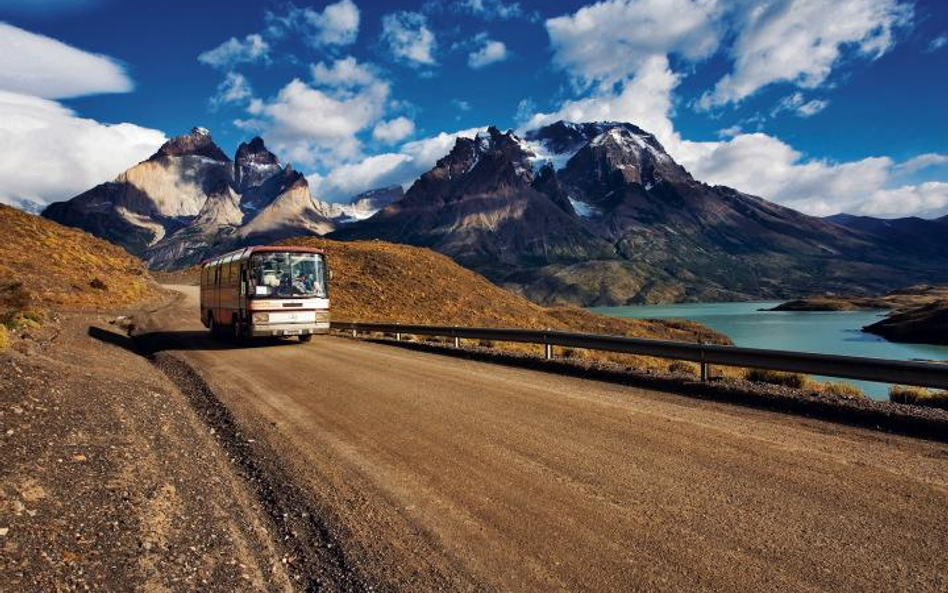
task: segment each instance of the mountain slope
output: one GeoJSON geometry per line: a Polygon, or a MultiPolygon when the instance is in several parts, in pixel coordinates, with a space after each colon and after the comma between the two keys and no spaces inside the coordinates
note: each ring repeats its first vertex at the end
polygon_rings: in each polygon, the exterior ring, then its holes
{"type": "Polygon", "coordinates": [[[540,303],[568,302],[589,305],[609,305],[642,302],[776,298],[830,291],[874,293],[916,281],[933,281],[948,274],[935,259],[882,243],[871,234],[800,213],[726,187],[711,187],[696,180],[670,157],[654,136],[629,123],[606,122],[579,124],[561,122],[527,133],[523,139],[493,129],[474,140],[460,138],[451,153],[411,186],[404,199],[369,219],[335,231],[333,238],[376,238],[431,247],[540,303]]]}
{"type": "Polygon", "coordinates": [[[865,216],[857,216],[843,213],[827,217],[826,220],[838,225],[870,235],[878,241],[887,245],[894,246],[907,253],[912,253],[924,257],[937,257],[948,252],[948,216],[932,220],[913,217],[894,219],[881,219],[865,216]]]}
{"type": "Polygon", "coordinates": [[[623,319],[608,317],[571,307],[543,307],[496,286],[480,275],[460,266],[447,257],[427,249],[378,241],[337,241],[313,237],[286,239],[285,244],[312,246],[324,249],[333,275],[330,287],[333,319],[350,320],[499,327],[549,328],[660,339],[728,343],[727,338],[699,324],[685,321],[623,319]]]}
{"type": "Polygon", "coordinates": [[[0,204],[0,282],[0,309],[3,304],[3,297],[15,284],[20,286],[15,292],[25,294],[37,304],[43,306],[52,305],[83,308],[112,307],[130,304],[158,294],[158,289],[141,262],[121,248],[81,231],[66,227],[34,215],[0,204]]]}

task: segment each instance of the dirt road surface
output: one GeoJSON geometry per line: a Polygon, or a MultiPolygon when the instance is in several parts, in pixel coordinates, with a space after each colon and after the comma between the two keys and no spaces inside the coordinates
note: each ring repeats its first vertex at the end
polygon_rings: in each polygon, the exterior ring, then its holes
{"type": "Polygon", "coordinates": [[[309,344],[271,342],[239,348],[209,339],[199,325],[194,287],[177,287],[186,297],[144,321],[138,332],[160,337],[161,348],[193,366],[247,434],[268,444],[326,529],[356,581],[388,591],[947,591],[948,579],[948,445],[599,382],[487,364],[340,337],[319,337],[309,344]]]}

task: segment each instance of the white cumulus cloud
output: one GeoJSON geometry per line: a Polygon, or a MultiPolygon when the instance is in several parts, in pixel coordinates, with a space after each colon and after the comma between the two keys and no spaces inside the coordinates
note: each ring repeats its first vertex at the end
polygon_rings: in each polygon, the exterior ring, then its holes
{"type": "Polygon", "coordinates": [[[252,88],[249,82],[245,76],[239,73],[231,71],[226,74],[224,80],[218,85],[216,94],[210,99],[211,108],[216,109],[223,105],[228,104],[242,103],[252,98],[253,94],[252,88]]]}
{"type": "Polygon", "coordinates": [[[388,48],[396,61],[402,61],[415,66],[430,66],[436,63],[434,55],[437,44],[434,34],[428,27],[426,18],[422,13],[402,11],[386,15],[382,19],[383,30],[381,39],[388,48]]]}
{"type": "Polygon", "coordinates": [[[673,53],[693,61],[707,57],[718,47],[720,35],[718,3],[711,0],[608,0],[581,8],[572,14],[549,19],[545,22],[554,54],[553,63],[568,72],[579,85],[586,86],[596,82],[606,86],[635,74],[645,64],[656,57],[663,57],[673,53]]]}
{"type": "Polygon", "coordinates": [[[433,136],[405,143],[398,151],[371,156],[356,162],[348,163],[334,168],[324,176],[312,175],[308,177],[314,195],[323,200],[330,201],[339,201],[369,190],[396,184],[401,185],[406,188],[422,174],[433,167],[436,162],[450,151],[458,137],[473,138],[484,127],[467,129],[449,133],[443,132],[433,136]]]}
{"type": "Polygon", "coordinates": [[[321,11],[310,8],[301,8],[291,5],[287,14],[281,15],[269,12],[265,15],[268,23],[267,33],[272,37],[279,38],[292,34],[300,36],[303,42],[315,48],[351,45],[357,40],[360,23],[360,12],[355,3],[350,0],[343,0],[328,5],[321,11]]]}
{"type": "Polygon", "coordinates": [[[477,42],[479,45],[478,49],[470,53],[468,57],[468,63],[471,68],[479,69],[491,64],[504,61],[508,58],[508,52],[506,46],[503,42],[487,38],[486,35],[478,36],[477,42]]]}
{"type": "Polygon", "coordinates": [[[377,77],[374,68],[369,65],[359,62],[351,56],[335,60],[332,64],[321,62],[310,67],[312,80],[317,84],[337,88],[350,88],[367,85],[375,81],[377,77]]]}
{"type": "Polygon", "coordinates": [[[413,121],[404,116],[400,116],[393,119],[379,122],[373,130],[372,137],[378,141],[387,144],[393,144],[403,140],[413,134],[415,129],[415,125],[413,121]]]}
{"type": "Polygon", "coordinates": [[[270,45],[260,34],[250,34],[243,39],[231,38],[214,48],[201,53],[198,57],[198,61],[215,68],[228,69],[242,63],[249,63],[261,61],[265,62],[269,61],[270,45]]]}
{"type": "Polygon", "coordinates": [[[864,57],[875,59],[886,53],[894,45],[893,32],[911,20],[913,13],[912,5],[895,0],[848,0],[837,2],[825,2],[821,0],[765,0],[761,2],[743,2],[734,13],[738,34],[731,51],[734,61],[733,71],[722,78],[697,104],[703,109],[743,100],[764,86],[778,82],[789,82],[804,88],[814,88],[823,84],[846,50],[851,48],[864,57]]]}
{"type": "Polygon", "coordinates": [[[129,167],[153,154],[166,139],[162,132],[127,123],[105,124],[91,119],[79,117],[71,110],[52,100],[0,90],[0,146],[9,147],[0,161],[0,201],[21,206],[23,201],[41,204],[69,198],[98,184],[110,180],[129,167]]]}
{"type": "Polygon", "coordinates": [[[251,118],[237,122],[240,127],[258,132],[287,160],[305,167],[320,165],[334,165],[360,156],[361,144],[356,135],[377,123],[384,114],[390,91],[389,84],[378,79],[355,91],[337,92],[315,88],[295,78],[280,90],[277,96],[269,100],[253,100],[248,109],[251,118]]]}
{"type": "Polygon", "coordinates": [[[52,38],[27,31],[4,22],[0,22],[0,89],[50,99],[58,99],[103,93],[123,93],[133,91],[134,85],[122,64],[110,57],[84,51],[52,38]]]}

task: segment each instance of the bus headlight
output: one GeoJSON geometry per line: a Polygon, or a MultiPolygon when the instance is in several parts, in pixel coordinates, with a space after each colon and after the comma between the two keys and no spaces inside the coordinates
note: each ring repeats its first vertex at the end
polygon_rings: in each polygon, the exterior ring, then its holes
{"type": "Polygon", "coordinates": [[[252,320],[254,324],[265,324],[269,322],[269,314],[264,312],[258,312],[252,314],[252,320]]]}

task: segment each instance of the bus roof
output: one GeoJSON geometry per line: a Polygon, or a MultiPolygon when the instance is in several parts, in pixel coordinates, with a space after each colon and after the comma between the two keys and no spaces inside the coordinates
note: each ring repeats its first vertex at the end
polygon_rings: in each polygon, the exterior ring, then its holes
{"type": "Polygon", "coordinates": [[[225,261],[232,261],[246,258],[255,253],[271,253],[275,252],[286,253],[316,253],[320,254],[324,253],[324,249],[304,246],[282,245],[263,245],[261,246],[253,246],[229,252],[221,255],[209,260],[202,262],[201,266],[204,267],[211,265],[216,265],[225,261]]]}

